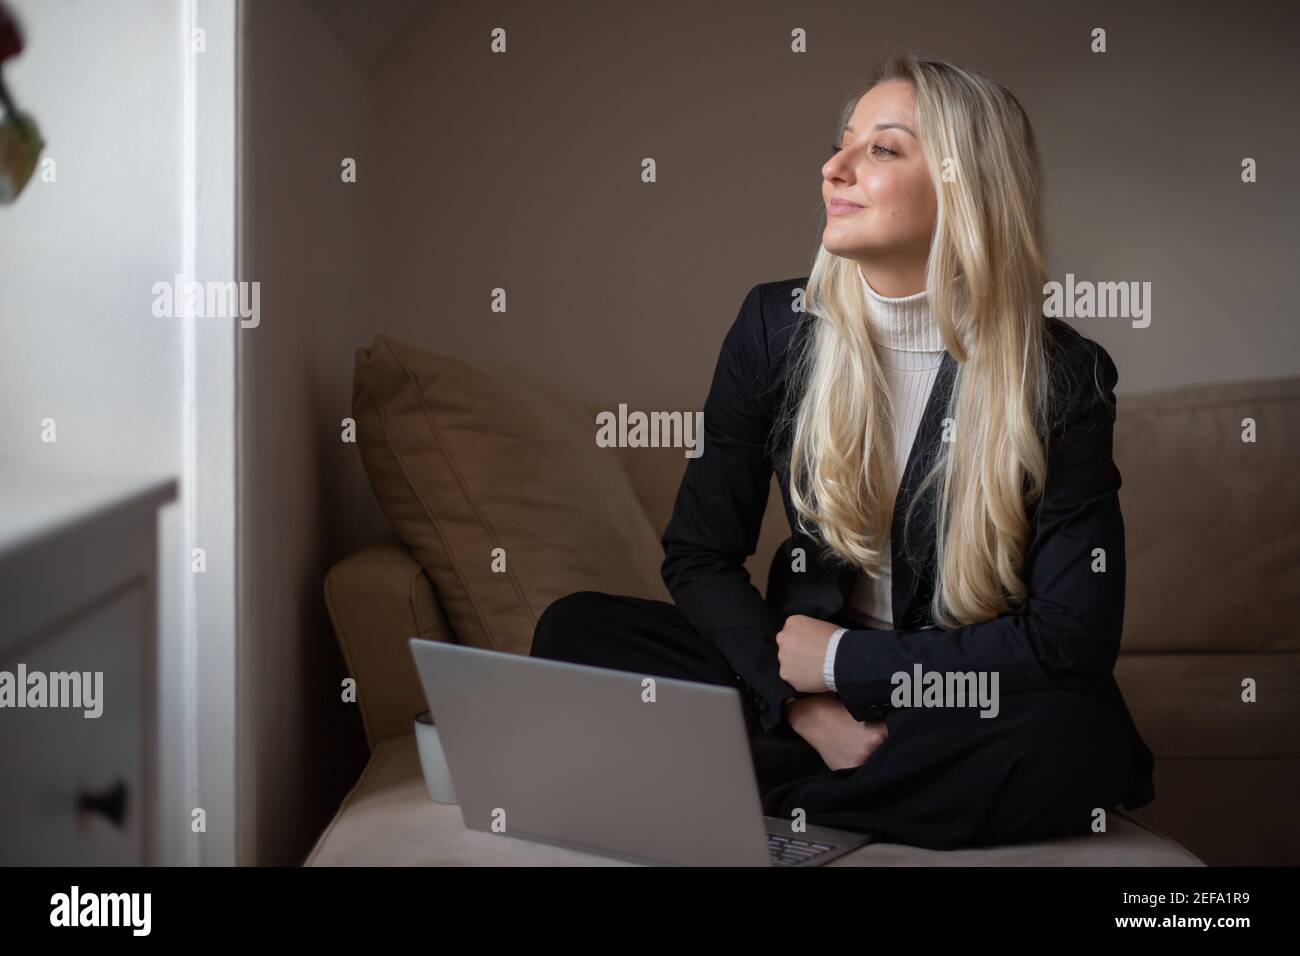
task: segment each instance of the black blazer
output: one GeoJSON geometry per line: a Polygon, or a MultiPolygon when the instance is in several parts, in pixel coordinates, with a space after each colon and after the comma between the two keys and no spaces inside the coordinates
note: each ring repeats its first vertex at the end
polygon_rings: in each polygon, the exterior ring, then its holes
{"type": "MultiPolygon", "coordinates": [[[[1002,694],[1061,687],[1110,700],[1128,728],[1135,769],[1134,784],[1124,805],[1131,810],[1152,800],[1152,755],[1133,723],[1112,673],[1121,642],[1125,589],[1124,528],[1118,496],[1121,477],[1112,457],[1116,367],[1104,349],[1058,319],[1045,318],[1052,347],[1054,384],[1046,485],[1042,498],[1027,512],[1034,530],[1023,566],[1030,597],[1017,612],[951,630],[936,627],[927,614],[935,583],[932,491],[916,503],[905,554],[903,512],[940,447],[941,427],[957,366],[946,350],[902,476],[892,525],[893,630],[872,630],[864,640],[842,639],[835,662],[837,693],[856,720],[880,720],[890,708],[891,675],[919,664],[927,671],[998,671],[1002,694]],[[1092,572],[1092,549],[1105,548],[1107,572],[1092,572]]],[[[778,425],[794,360],[813,318],[793,308],[795,290],[806,288],[807,277],[757,285],[747,295],[723,343],[704,410],[704,454],[689,460],[663,540],[662,576],[678,609],[725,657],[749,690],[765,730],[781,723],[783,701],[798,694],[779,674],[775,637],[787,616],[799,613],[826,620],[840,619],[858,571],[847,563],[824,561],[815,543],[797,530],[790,498],[790,434],[778,425]],[[755,551],[774,469],[792,533],[773,558],[766,599],[752,584],[743,562],[755,551]],[[792,572],[791,551],[803,547],[807,570],[792,572]]]]}

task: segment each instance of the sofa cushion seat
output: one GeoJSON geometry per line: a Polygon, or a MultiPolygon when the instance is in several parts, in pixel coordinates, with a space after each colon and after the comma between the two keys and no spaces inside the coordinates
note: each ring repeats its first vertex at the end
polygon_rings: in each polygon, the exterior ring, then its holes
{"type": "MultiPolygon", "coordinates": [[[[305,865],[387,866],[620,866],[633,864],[589,853],[465,829],[458,806],[433,803],[426,792],[413,734],[384,740],[377,746],[366,769],[309,856],[305,865]]],[[[1195,855],[1155,830],[1116,810],[1112,812],[1107,833],[1015,845],[947,851],[938,851],[887,843],[869,844],[826,865],[837,866],[1204,866],[1195,855]]]]}

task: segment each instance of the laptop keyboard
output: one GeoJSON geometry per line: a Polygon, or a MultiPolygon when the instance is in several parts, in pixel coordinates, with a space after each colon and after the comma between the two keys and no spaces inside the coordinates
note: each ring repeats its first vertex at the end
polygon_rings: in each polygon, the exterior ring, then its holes
{"type": "Polygon", "coordinates": [[[768,833],[769,856],[774,864],[780,866],[798,865],[816,858],[833,849],[831,845],[809,840],[801,840],[777,834],[768,833]]]}

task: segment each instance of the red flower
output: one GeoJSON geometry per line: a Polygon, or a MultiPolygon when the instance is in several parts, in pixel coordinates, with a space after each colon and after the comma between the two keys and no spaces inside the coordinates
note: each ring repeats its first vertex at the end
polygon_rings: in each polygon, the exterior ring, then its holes
{"type": "Polygon", "coordinates": [[[12,13],[5,4],[0,3],[0,63],[14,56],[23,51],[23,39],[17,23],[12,13]]]}

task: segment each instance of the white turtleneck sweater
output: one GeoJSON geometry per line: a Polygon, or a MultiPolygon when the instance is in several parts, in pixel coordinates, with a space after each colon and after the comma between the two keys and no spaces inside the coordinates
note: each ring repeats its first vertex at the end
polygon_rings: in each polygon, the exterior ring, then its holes
{"type": "MultiPolygon", "coordinates": [[[[926,405],[942,362],[944,347],[938,325],[930,312],[926,291],[903,297],[885,297],[873,290],[858,269],[868,307],[867,319],[871,324],[895,411],[893,488],[897,491],[926,405]]],[[[892,629],[892,576],[887,552],[885,571],[876,579],[860,572],[848,600],[848,612],[859,618],[864,626],[880,629],[892,629]]],[[[835,654],[845,629],[841,629],[831,638],[824,661],[823,674],[828,690],[835,691],[834,668],[835,654]]]]}

